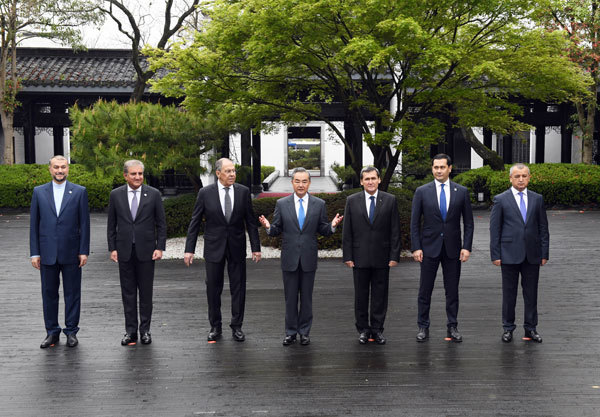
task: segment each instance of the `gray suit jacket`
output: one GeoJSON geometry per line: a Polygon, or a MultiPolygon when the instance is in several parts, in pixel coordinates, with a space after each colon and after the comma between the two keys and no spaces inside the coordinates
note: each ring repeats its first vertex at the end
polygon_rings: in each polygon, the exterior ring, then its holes
{"type": "Polygon", "coordinates": [[[547,217],[542,196],[527,189],[528,204],[526,218],[524,223],[520,210],[510,188],[504,192],[495,196],[490,219],[490,252],[492,261],[499,260],[504,264],[519,264],[526,260],[532,264],[540,264],[542,259],[549,259],[549,233],[547,217]]]}
{"type": "Polygon", "coordinates": [[[300,266],[304,272],[316,271],[318,254],[317,233],[327,236],[332,234],[331,223],[327,221],[325,202],[321,199],[310,195],[305,219],[302,230],[300,230],[294,204],[294,194],[277,200],[271,227],[268,231],[269,236],[276,236],[282,234],[281,267],[283,271],[295,271],[300,266]]]}

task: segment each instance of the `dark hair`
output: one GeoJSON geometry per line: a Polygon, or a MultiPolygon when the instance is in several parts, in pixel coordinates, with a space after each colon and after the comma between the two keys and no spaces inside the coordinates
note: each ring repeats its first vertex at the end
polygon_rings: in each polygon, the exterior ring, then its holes
{"type": "Polygon", "coordinates": [[[431,163],[432,165],[432,167],[435,160],[445,159],[447,161],[447,165],[450,166],[452,165],[452,160],[450,156],[448,155],[443,153],[439,153],[433,157],[431,163]]]}
{"type": "Polygon", "coordinates": [[[363,174],[366,173],[375,171],[377,174],[378,179],[380,177],[380,173],[378,169],[375,167],[371,166],[367,166],[367,167],[362,168],[360,172],[360,177],[361,181],[363,178],[363,174]]]}

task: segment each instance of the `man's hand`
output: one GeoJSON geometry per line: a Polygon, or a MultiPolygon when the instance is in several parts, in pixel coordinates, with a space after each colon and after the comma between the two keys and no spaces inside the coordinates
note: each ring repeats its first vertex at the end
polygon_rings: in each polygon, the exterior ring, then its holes
{"type": "Polygon", "coordinates": [[[110,252],[110,258],[113,262],[118,263],[118,254],[116,250],[110,252]]]}
{"type": "Polygon", "coordinates": [[[261,260],[261,252],[253,252],[252,255],[252,260],[257,263],[261,260]]]}
{"type": "Polygon", "coordinates": [[[158,260],[162,259],[163,251],[161,250],[155,249],[152,256],[152,260],[158,260]]]}
{"type": "Polygon", "coordinates": [[[390,260],[388,266],[390,267],[394,267],[398,265],[398,262],[396,261],[390,260]]]}
{"type": "Polygon", "coordinates": [[[78,254],[79,260],[79,269],[87,264],[88,255],[80,254],[79,256],[78,254]]]}
{"type": "Polygon", "coordinates": [[[270,224],[269,222],[264,215],[260,215],[258,219],[261,224],[265,229],[269,229],[270,228],[270,224]]]}
{"type": "Polygon", "coordinates": [[[492,263],[496,266],[501,266],[501,260],[500,259],[492,261],[492,263]]]}
{"type": "Polygon", "coordinates": [[[343,218],[343,216],[340,216],[337,212],[331,223],[332,227],[335,228],[342,222],[343,218]]]}
{"type": "Polygon", "coordinates": [[[353,268],[355,267],[353,266],[355,266],[353,261],[348,261],[344,262],[348,267],[353,268]]]}
{"type": "Polygon", "coordinates": [[[417,250],[412,253],[413,257],[414,260],[418,262],[422,262],[423,258],[423,251],[421,250],[417,250]]]}
{"type": "Polygon", "coordinates": [[[185,253],[184,256],[184,261],[185,265],[189,267],[193,262],[194,254],[195,253],[185,253]]]}
{"type": "Polygon", "coordinates": [[[541,266],[544,266],[548,261],[548,259],[542,259],[541,262],[541,266]]]}
{"type": "Polygon", "coordinates": [[[41,259],[38,255],[37,257],[32,257],[31,259],[31,263],[33,267],[39,270],[40,269],[41,259]]]}
{"type": "Polygon", "coordinates": [[[462,249],[460,253],[460,260],[463,262],[467,262],[469,259],[470,255],[470,251],[465,249],[462,249]]]}

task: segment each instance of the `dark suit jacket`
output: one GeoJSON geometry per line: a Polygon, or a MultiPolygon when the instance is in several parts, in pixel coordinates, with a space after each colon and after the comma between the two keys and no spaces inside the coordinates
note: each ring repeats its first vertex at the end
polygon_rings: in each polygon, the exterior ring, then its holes
{"type": "Polygon", "coordinates": [[[30,252],[31,256],[39,255],[43,265],[66,264],[79,264],[78,255],[89,255],[90,235],[90,223],[87,191],[85,187],[67,181],[60,210],[57,215],[54,199],[52,182],[35,187],[32,195],[30,223],[30,252]]]}
{"type": "Polygon", "coordinates": [[[452,259],[459,259],[461,249],[472,250],[472,245],[474,226],[473,217],[468,189],[450,180],[450,202],[445,222],[442,219],[436,193],[435,180],[418,188],[413,196],[411,219],[411,251],[422,250],[425,257],[437,257],[441,253],[442,245],[444,244],[447,256],[452,259]],[[461,245],[461,215],[463,220],[464,234],[461,245]],[[421,226],[421,216],[424,220],[421,226]]]}
{"type": "Polygon", "coordinates": [[[250,193],[248,188],[237,183],[233,184],[234,199],[232,215],[229,224],[225,219],[219,197],[218,187],[216,183],[204,187],[199,191],[187,234],[185,253],[194,253],[200,225],[204,217],[206,221],[204,232],[204,259],[209,262],[221,262],[224,258],[226,248],[234,261],[239,262],[246,261],[246,240],[245,231],[248,231],[252,252],[261,252],[257,219],[254,213],[250,193]]]}
{"type": "Polygon", "coordinates": [[[127,184],[113,190],[110,194],[108,212],[107,229],[108,251],[117,251],[119,261],[128,261],[131,256],[133,236],[135,232],[135,248],[137,259],[141,261],[151,261],[153,252],[157,249],[164,251],[166,247],[166,220],[160,192],[155,188],[142,184],[141,189],[141,194],[135,222],[132,218],[128,200],[127,184]]]}
{"type": "Polygon", "coordinates": [[[327,220],[325,201],[310,194],[305,218],[302,229],[300,229],[295,209],[294,194],[277,200],[272,223],[271,221],[268,235],[275,236],[282,234],[281,267],[283,271],[295,271],[300,264],[304,272],[316,271],[317,267],[318,249],[316,233],[319,233],[324,236],[332,235],[331,224],[327,220]]]}
{"type": "Polygon", "coordinates": [[[490,221],[490,252],[492,261],[500,259],[503,264],[521,264],[525,259],[532,264],[540,264],[542,259],[549,259],[549,233],[547,217],[542,196],[532,191],[527,191],[528,205],[527,209],[526,222],[523,221],[521,213],[510,188],[504,192],[494,197],[490,221]]]}
{"type": "Polygon", "coordinates": [[[366,207],[364,190],[347,198],[344,214],[343,237],[343,262],[352,261],[357,268],[383,268],[388,267],[390,261],[399,261],[401,247],[400,236],[399,217],[396,199],[393,195],[379,190],[377,196],[376,206],[373,224],[370,223],[366,207]]]}

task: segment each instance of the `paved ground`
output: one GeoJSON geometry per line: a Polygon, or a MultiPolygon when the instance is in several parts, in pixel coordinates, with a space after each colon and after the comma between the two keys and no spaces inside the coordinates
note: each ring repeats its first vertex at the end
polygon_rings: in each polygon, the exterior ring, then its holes
{"type": "MultiPolygon", "coordinates": [[[[28,261],[28,216],[6,215],[0,217],[0,316],[4,325],[0,356],[0,416],[142,416],[339,416],[343,415],[362,416],[600,416],[600,297],[598,244],[600,212],[550,211],[551,261],[542,271],[540,290],[540,332],[545,339],[542,345],[527,344],[518,338],[511,345],[500,342],[500,271],[488,262],[488,212],[476,212],[475,248],[471,260],[464,266],[461,284],[460,328],[466,340],[461,344],[445,343],[443,293],[439,280],[433,299],[431,340],[423,345],[414,342],[418,267],[411,261],[403,262],[392,272],[386,346],[359,346],[353,326],[353,294],[351,274],[338,260],[321,260],[314,292],[315,317],[310,346],[281,347],[284,305],[278,259],[249,265],[245,343],[235,343],[227,332],[221,342],[209,345],[205,339],[208,328],[202,262],[187,270],[181,261],[164,261],[157,264],[152,346],[120,347],[123,319],[116,265],[110,264],[105,246],[105,215],[93,215],[93,252],[84,274],[80,345],[72,350],[63,343],[51,350],[38,349],[44,336],[39,277],[28,261]]],[[[518,319],[522,318],[522,302],[519,298],[518,319]]],[[[224,297],[224,311],[229,311],[228,297],[224,297]]]]}

